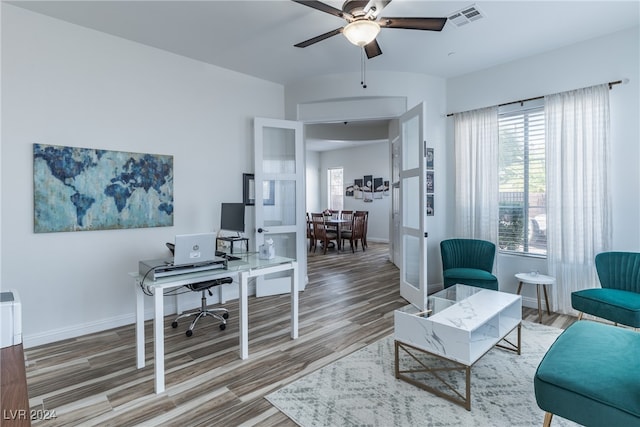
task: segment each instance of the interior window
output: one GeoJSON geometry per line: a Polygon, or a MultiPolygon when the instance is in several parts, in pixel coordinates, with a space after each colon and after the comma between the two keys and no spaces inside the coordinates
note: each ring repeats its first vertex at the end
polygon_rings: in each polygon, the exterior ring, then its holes
{"type": "Polygon", "coordinates": [[[343,210],[343,194],[344,190],[343,181],[343,168],[328,168],[328,203],[329,209],[334,210],[343,210]]]}

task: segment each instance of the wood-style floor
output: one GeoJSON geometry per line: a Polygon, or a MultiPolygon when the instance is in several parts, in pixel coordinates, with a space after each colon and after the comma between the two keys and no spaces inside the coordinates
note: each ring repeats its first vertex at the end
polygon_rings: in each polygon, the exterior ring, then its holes
{"type": "MultiPolygon", "coordinates": [[[[125,426],[144,425],[219,426],[255,425],[266,426],[292,426],[296,425],[271,405],[264,396],[286,384],[393,332],[393,310],[408,304],[399,296],[399,271],[388,259],[388,245],[370,243],[366,251],[336,253],[333,249],[323,256],[321,251],[309,254],[308,265],[309,284],[300,295],[299,339],[290,340],[289,295],[249,299],[249,360],[240,360],[238,354],[238,332],[237,301],[225,303],[231,314],[227,329],[222,332],[210,318],[203,319],[190,338],[185,336],[185,327],[171,328],[172,315],[165,318],[166,391],[158,396],[153,393],[152,322],[146,324],[146,368],[136,369],[134,324],[26,350],[28,391],[32,410],[44,409],[56,415],[55,419],[33,422],[33,426],[125,426]]],[[[576,319],[560,315],[545,316],[544,323],[565,328],[576,319]]],[[[537,311],[524,308],[523,319],[537,322],[537,311]]]]}

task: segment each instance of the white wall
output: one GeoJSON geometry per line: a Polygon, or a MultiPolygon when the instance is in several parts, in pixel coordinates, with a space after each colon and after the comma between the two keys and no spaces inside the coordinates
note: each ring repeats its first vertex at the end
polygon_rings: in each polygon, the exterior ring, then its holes
{"type": "MultiPolygon", "coordinates": [[[[447,107],[449,112],[459,112],[542,95],[551,94],[627,78],[629,84],[614,86],[610,93],[612,150],[613,250],[640,251],[640,170],[638,166],[640,159],[639,104],[640,82],[639,51],[640,30],[635,28],[502,65],[482,71],[447,80],[447,107]]],[[[546,260],[519,256],[498,255],[497,271],[501,289],[512,292],[516,291],[516,281],[513,276],[516,272],[536,270],[546,272],[546,260]]],[[[453,119],[449,119],[447,131],[448,162],[453,162],[453,119]]],[[[454,170],[450,167],[446,178],[449,191],[453,192],[454,170]]],[[[535,289],[529,290],[529,302],[533,301],[535,289]]],[[[448,235],[453,234],[453,224],[449,222],[448,235]]],[[[453,209],[453,200],[450,199],[449,210],[453,209]]]]}
{"type": "MultiPolygon", "coordinates": [[[[319,187],[320,199],[323,203],[320,210],[316,210],[312,212],[319,212],[328,207],[327,176],[327,169],[332,168],[343,167],[345,186],[353,183],[355,179],[361,179],[365,175],[371,175],[375,178],[382,177],[384,181],[390,179],[389,142],[381,142],[353,148],[327,151],[320,153],[320,160],[319,187]]],[[[361,199],[356,199],[352,197],[344,197],[344,210],[368,210],[369,214],[367,240],[375,242],[389,242],[389,224],[391,200],[391,195],[366,203],[361,199]]]]}
{"type": "MultiPolygon", "coordinates": [[[[252,118],[256,116],[284,118],[284,90],[282,86],[243,75],[26,11],[2,2],[2,11],[2,256],[1,287],[16,288],[22,297],[25,346],[30,346],[134,322],[134,286],[127,272],[137,271],[137,260],[169,255],[163,244],[176,234],[218,229],[221,202],[242,201],[242,173],[253,171],[252,118]],[[40,234],[33,233],[32,143],[50,144],[174,155],[174,227],[40,234]]],[[[169,303],[168,312],[176,307],[169,303]]]]}
{"type": "Polygon", "coordinates": [[[316,212],[320,212],[324,209],[321,200],[320,185],[320,153],[315,151],[306,151],[306,213],[316,212]]]}

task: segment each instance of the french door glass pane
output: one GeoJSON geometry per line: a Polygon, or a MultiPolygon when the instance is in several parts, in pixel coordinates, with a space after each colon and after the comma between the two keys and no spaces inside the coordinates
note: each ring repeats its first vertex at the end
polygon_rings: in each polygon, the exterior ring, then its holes
{"type": "Polygon", "coordinates": [[[415,176],[403,179],[403,191],[405,192],[403,196],[403,219],[402,226],[415,229],[420,229],[420,220],[421,208],[419,202],[419,192],[420,184],[418,176],[415,176]]]}
{"type": "Polygon", "coordinates": [[[264,181],[264,185],[265,191],[263,197],[263,214],[264,218],[263,222],[265,226],[287,226],[296,224],[296,217],[295,213],[296,201],[296,182],[292,180],[276,180],[272,181],[264,181]],[[269,189],[267,193],[266,187],[269,189]]]}
{"type": "Polygon", "coordinates": [[[405,265],[404,272],[405,276],[404,281],[416,289],[420,289],[420,279],[419,274],[420,262],[419,258],[420,252],[420,241],[417,237],[409,235],[403,235],[403,261],[405,265]]]}
{"type": "Polygon", "coordinates": [[[263,173],[269,174],[296,173],[295,162],[295,132],[293,129],[273,128],[265,127],[263,135],[263,173]]]}
{"type": "Polygon", "coordinates": [[[402,133],[402,151],[403,155],[402,164],[402,169],[405,170],[417,168],[419,165],[419,157],[415,154],[420,152],[418,144],[420,143],[419,136],[419,117],[415,116],[405,123],[403,123],[402,133]]]}

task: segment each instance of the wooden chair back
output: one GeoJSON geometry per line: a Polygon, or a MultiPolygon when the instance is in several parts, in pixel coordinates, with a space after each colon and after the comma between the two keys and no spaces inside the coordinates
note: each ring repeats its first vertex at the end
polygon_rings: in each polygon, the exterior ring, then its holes
{"type": "MultiPolygon", "coordinates": [[[[337,244],[337,234],[328,229],[325,222],[325,218],[323,213],[312,213],[311,216],[312,221],[314,238],[316,242],[321,241],[323,242],[324,252],[326,254],[327,249],[331,240],[335,240],[337,244]]],[[[314,251],[315,253],[315,246],[314,251]]]]}

